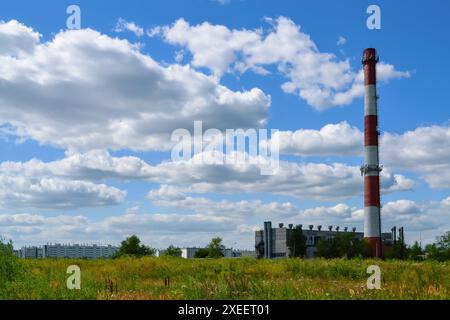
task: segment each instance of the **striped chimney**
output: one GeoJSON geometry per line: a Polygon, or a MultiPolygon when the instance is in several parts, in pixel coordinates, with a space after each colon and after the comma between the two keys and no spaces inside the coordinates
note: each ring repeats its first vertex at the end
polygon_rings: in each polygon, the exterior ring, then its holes
{"type": "Polygon", "coordinates": [[[364,121],[365,127],[365,165],[361,168],[361,172],[364,177],[364,236],[368,241],[372,249],[372,257],[382,257],[381,225],[380,208],[380,173],[382,169],[379,164],[379,159],[378,140],[379,136],[378,125],[377,95],[376,84],[376,66],[378,59],[375,48],[369,48],[364,50],[362,62],[364,67],[365,95],[365,117],[364,121]]]}

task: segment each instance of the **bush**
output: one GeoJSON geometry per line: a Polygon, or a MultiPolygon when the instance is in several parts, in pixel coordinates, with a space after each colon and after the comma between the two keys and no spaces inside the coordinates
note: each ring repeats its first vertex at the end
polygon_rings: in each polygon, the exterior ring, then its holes
{"type": "Polygon", "coordinates": [[[182,254],[182,250],[179,248],[172,245],[171,245],[164,251],[163,256],[181,257],[182,254]]]}
{"type": "Polygon", "coordinates": [[[0,287],[7,283],[15,280],[22,275],[23,271],[23,267],[19,258],[14,255],[13,247],[12,242],[6,243],[4,239],[0,237],[0,287]]]}
{"type": "Polygon", "coordinates": [[[405,260],[409,258],[411,253],[411,249],[406,246],[407,245],[403,243],[399,240],[394,244],[389,246],[385,246],[383,251],[383,255],[385,259],[389,259],[389,260],[393,259],[398,260],[405,260]]]}
{"type": "Polygon", "coordinates": [[[194,258],[219,258],[224,257],[224,253],[225,247],[222,243],[222,238],[216,237],[217,238],[213,238],[206,248],[202,248],[197,251],[194,255],[194,258]]]}
{"type": "Polygon", "coordinates": [[[415,241],[412,247],[409,248],[408,253],[409,259],[417,261],[420,261],[424,259],[423,257],[424,253],[421,247],[417,241],[415,241]]]}
{"type": "Polygon", "coordinates": [[[199,249],[199,250],[195,252],[194,257],[195,258],[207,258],[209,255],[209,250],[205,248],[203,248],[199,249]]]}

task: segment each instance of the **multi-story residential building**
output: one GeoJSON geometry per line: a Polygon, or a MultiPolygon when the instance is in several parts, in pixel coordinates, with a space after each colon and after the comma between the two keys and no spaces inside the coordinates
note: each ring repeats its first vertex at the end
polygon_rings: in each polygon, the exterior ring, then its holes
{"type": "Polygon", "coordinates": [[[115,247],[110,245],[106,246],[94,245],[80,245],[76,244],[72,245],[54,244],[49,244],[39,247],[24,247],[18,250],[18,256],[22,258],[33,258],[37,259],[42,258],[56,258],[79,259],[89,259],[110,258],[119,251],[119,247],[115,247]]]}
{"type": "Polygon", "coordinates": [[[16,255],[20,258],[27,259],[34,259],[43,258],[43,247],[35,247],[31,246],[29,247],[24,247],[18,250],[17,251],[16,255]]]}

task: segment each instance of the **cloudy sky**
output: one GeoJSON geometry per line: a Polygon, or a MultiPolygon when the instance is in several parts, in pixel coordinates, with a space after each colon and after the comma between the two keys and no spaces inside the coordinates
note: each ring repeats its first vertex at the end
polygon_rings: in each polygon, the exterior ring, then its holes
{"type": "Polygon", "coordinates": [[[448,32],[449,2],[437,2],[428,6],[423,0],[408,5],[377,0],[381,10],[381,30],[369,30],[366,26],[368,1],[260,1],[244,0],[146,1],[130,0],[125,2],[99,1],[40,1],[39,5],[23,1],[0,3],[0,235],[14,241],[16,246],[57,242],[105,243],[118,244],[124,237],[136,234],[153,247],[203,245],[213,236],[223,236],[226,245],[238,248],[254,248],[254,231],[262,226],[263,222],[347,226],[362,230],[363,182],[359,168],[363,161],[363,82],[361,70],[361,54],[365,47],[376,47],[381,55],[378,69],[382,175],[382,231],[388,231],[394,225],[405,227],[407,241],[422,240],[425,244],[450,229],[450,145],[448,72],[450,68],[448,32]],[[172,133],[178,127],[193,131],[194,121],[203,121],[204,128],[231,129],[277,129],[280,143],[280,164],[274,175],[264,176],[253,163],[202,164],[194,159],[178,162],[171,161],[172,133]],[[81,7],[81,30],[68,30],[66,8],[73,3],[81,7]]]}

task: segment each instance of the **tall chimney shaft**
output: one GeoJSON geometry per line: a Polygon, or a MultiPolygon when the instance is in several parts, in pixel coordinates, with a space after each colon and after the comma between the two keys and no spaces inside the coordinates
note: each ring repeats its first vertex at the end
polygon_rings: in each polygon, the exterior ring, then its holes
{"type": "Polygon", "coordinates": [[[380,210],[380,176],[381,168],[379,164],[379,160],[378,139],[379,141],[378,121],[376,66],[378,59],[376,51],[373,47],[364,50],[362,62],[364,67],[365,97],[365,117],[364,121],[365,127],[365,164],[361,169],[364,179],[364,236],[368,241],[372,249],[372,257],[382,257],[381,225],[380,210]]]}

